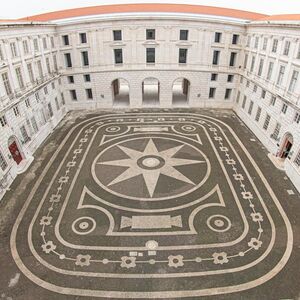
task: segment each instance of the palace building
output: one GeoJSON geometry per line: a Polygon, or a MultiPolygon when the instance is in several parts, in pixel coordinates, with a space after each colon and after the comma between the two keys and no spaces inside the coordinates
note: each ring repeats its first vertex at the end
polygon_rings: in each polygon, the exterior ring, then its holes
{"type": "Polygon", "coordinates": [[[15,20],[0,20],[0,192],[1,198],[17,175],[25,171],[33,160],[33,154],[70,110],[98,110],[196,108],[198,112],[205,108],[233,110],[236,114],[270,152],[270,158],[278,168],[283,169],[300,192],[300,15],[279,15],[271,16],[251,12],[215,7],[169,4],[130,4],[80,8],[48,13],[15,20]]]}

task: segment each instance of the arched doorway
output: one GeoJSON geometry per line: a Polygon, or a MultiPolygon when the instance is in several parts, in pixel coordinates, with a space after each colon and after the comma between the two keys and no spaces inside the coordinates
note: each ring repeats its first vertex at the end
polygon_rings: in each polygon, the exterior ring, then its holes
{"type": "Polygon", "coordinates": [[[8,147],[13,159],[18,165],[23,159],[23,155],[22,157],[21,149],[18,142],[16,137],[14,136],[13,136],[9,138],[8,143],[8,147]]]}
{"type": "Polygon", "coordinates": [[[173,82],[172,91],[172,104],[176,106],[186,105],[188,104],[190,89],[190,81],[185,78],[178,78],[173,82]]]}
{"type": "Polygon", "coordinates": [[[279,151],[278,155],[279,157],[284,159],[288,157],[293,145],[293,137],[291,133],[286,133],[283,137],[279,151]]]}
{"type": "Polygon", "coordinates": [[[158,105],[159,105],[160,89],[160,84],[158,79],[154,78],[146,78],[145,80],[144,78],[142,85],[143,105],[149,106],[158,105]]]}
{"type": "Polygon", "coordinates": [[[119,78],[113,81],[111,85],[112,85],[113,105],[116,106],[121,106],[125,107],[130,105],[130,91],[129,84],[125,79],[119,78]]]}

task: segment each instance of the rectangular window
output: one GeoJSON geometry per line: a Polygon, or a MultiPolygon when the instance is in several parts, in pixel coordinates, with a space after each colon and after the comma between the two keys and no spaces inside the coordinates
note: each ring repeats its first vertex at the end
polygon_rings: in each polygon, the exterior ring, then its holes
{"type": "Polygon", "coordinates": [[[281,124],[277,122],[275,128],[274,127],[274,131],[271,135],[271,138],[275,140],[277,140],[280,132],[281,126],[281,124]]]}
{"type": "Polygon", "coordinates": [[[54,70],[57,71],[58,69],[57,59],[56,55],[53,55],[53,60],[54,70]]]}
{"type": "Polygon", "coordinates": [[[2,75],[2,79],[5,89],[7,96],[11,96],[12,95],[12,91],[8,76],[8,73],[3,73],[2,75]]]}
{"type": "Polygon", "coordinates": [[[33,72],[32,64],[30,63],[28,63],[27,66],[27,68],[30,80],[31,83],[34,83],[35,80],[33,72]]]}
{"type": "Polygon", "coordinates": [[[258,49],[259,37],[257,37],[259,36],[255,37],[255,40],[254,49],[258,49]]]}
{"type": "Polygon", "coordinates": [[[45,36],[42,40],[43,42],[43,46],[44,50],[46,50],[48,46],[47,45],[47,40],[45,36]]]}
{"type": "Polygon", "coordinates": [[[292,76],[289,86],[288,90],[290,91],[288,92],[294,92],[295,90],[296,84],[298,80],[299,72],[294,70],[292,74],[292,76]]]}
{"type": "Polygon", "coordinates": [[[221,32],[215,32],[215,36],[214,41],[216,43],[220,43],[221,42],[222,34],[221,32]]]}
{"type": "Polygon", "coordinates": [[[52,35],[50,38],[51,48],[55,48],[55,45],[54,38],[52,35]]]}
{"type": "Polygon", "coordinates": [[[289,55],[290,45],[291,44],[290,41],[285,41],[284,49],[283,54],[283,55],[287,55],[285,56],[289,55]]]}
{"type": "Polygon", "coordinates": [[[4,171],[5,171],[8,166],[8,165],[2,153],[0,151],[0,166],[3,172],[4,171]]]}
{"type": "Polygon", "coordinates": [[[209,91],[209,98],[211,99],[215,97],[216,88],[210,88],[209,91]]]}
{"type": "Polygon", "coordinates": [[[24,125],[20,127],[21,134],[23,139],[24,144],[25,144],[30,141],[30,139],[26,130],[25,126],[24,125]]]}
{"type": "Polygon", "coordinates": [[[258,71],[257,75],[259,76],[263,75],[262,74],[264,63],[264,59],[260,59],[258,71]]]}
{"type": "Polygon", "coordinates": [[[251,40],[251,36],[248,36],[247,39],[246,47],[250,47],[251,40]]]}
{"type": "Polygon", "coordinates": [[[211,76],[211,81],[217,81],[218,74],[214,73],[212,73],[211,76]]]}
{"type": "Polygon", "coordinates": [[[300,167],[300,151],[299,151],[294,161],[296,165],[296,166],[300,167]]]}
{"type": "Polygon", "coordinates": [[[29,53],[28,42],[27,40],[23,40],[22,45],[23,43],[23,50],[25,55],[29,53]]]}
{"type": "Polygon", "coordinates": [[[81,52],[82,60],[82,65],[85,66],[89,66],[89,62],[88,51],[83,51],[81,52]]]}
{"type": "Polygon", "coordinates": [[[261,98],[264,99],[265,99],[266,95],[266,90],[262,90],[261,94],[261,98]]]}
{"type": "Polygon", "coordinates": [[[63,45],[66,46],[70,45],[69,38],[69,36],[67,35],[63,35],[62,37],[63,45]]]}
{"type": "Polygon", "coordinates": [[[69,84],[73,84],[74,82],[74,76],[67,76],[68,82],[69,84]]]}
{"type": "Polygon", "coordinates": [[[155,40],[155,29],[146,29],[146,39],[149,40],[155,40]]]}
{"type": "Polygon", "coordinates": [[[37,52],[39,51],[39,47],[38,40],[36,37],[33,41],[34,47],[34,51],[37,52]]]}
{"type": "Polygon", "coordinates": [[[244,109],[246,105],[247,98],[248,97],[244,96],[242,104],[242,108],[244,109]]]}
{"type": "Polygon", "coordinates": [[[269,114],[267,114],[264,122],[263,129],[266,130],[267,130],[269,125],[270,121],[271,118],[269,114]]]}
{"type": "Polygon", "coordinates": [[[240,99],[240,91],[238,91],[236,99],[236,103],[239,103],[240,99]]]}
{"type": "Polygon", "coordinates": [[[231,52],[230,57],[229,67],[230,66],[235,66],[236,59],[237,53],[235,52],[231,52]]]}
{"type": "Polygon", "coordinates": [[[239,35],[237,34],[233,34],[232,39],[232,44],[238,44],[239,39],[239,35]]]}
{"type": "Polygon", "coordinates": [[[36,120],[34,116],[32,117],[31,118],[31,122],[34,132],[37,133],[38,132],[38,128],[36,120]]]}
{"type": "Polygon", "coordinates": [[[90,74],[84,74],[83,77],[84,77],[84,81],[87,82],[91,82],[91,79],[90,74]]]}
{"type": "Polygon", "coordinates": [[[255,122],[256,120],[258,122],[260,119],[261,113],[261,109],[262,111],[261,107],[258,107],[257,110],[255,118],[255,122]]]}
{"type": "Polygon", "coordinates": [[[298,49],[298,50],[296,58],[299,59],[300,59],[300,43],[298,49]]]}
{"type": "Polygon", "coordinates": [[[25,105],[28,109],[29,108],[31,107],[31,104],[29,98],[25,99],[25,105]]]}
{"type": "Polygon", "coordinates": [[[188,30],[180,30],[180,35],[179,39],[182,40],[188,40],[188,30]]]}
{"type": "Polygon", "coordinates": [[[59,98],[55,97],[55,102],[57,111],[59,111],[60,108],[59,104],[58,99],[59,98]]]}
{"type": "Polygon", "coordinates": [[[86,90],[86,95],[87,99],[92,100],[93,99],[93,95],[92,90],[93,89],[89,88],[87,89],[86,90]]]}
{"type": "Polygon", "coordinates": [[[113,39],[114,41],[118,41],[122,40],[122,31],[120,30],[113,30],[113,39]]]}
{"type": "Polygon", "coordinates": [[[48,89],[46,85],[44,88],[44,94],[47,95],[48,93],[48,89]]]}
{"type": "Polygon", "coordinates": [[[43,70],[41,61],[39,61],[41,60],[37,61],[38,72],[39,74],[39,78],[43,78],[43,70]]]}
{"type": "Polygon", "coordinates": [[[227,82],[233,82],[234,76],[235,75],[229,74],[227,77],[227,82]]]}
{"type": "Polygon", "coordinates": [[[252,113],[254,102],[252,101],[251,100],[249,106],[248,110],[248,114],[251,115],[252,113]]]}
{"type": "Polygon", "coordinates": [[[277,52],[278,43],[278,39],[274,39],[273,42],[272,48],[272,52],[275,53],[277,52]]]}
{"type": "Polygon", "coordinates": [[[254,69],[255,63],[255,57],[253,56],[251,61],[250,72],[252,73],[254,69]]]}
{"type": "Polygon", "coordinates": [[[274,65],[274,62],[269,62],[268,70],[267,75],[267,80],[270,80],[271,79],[274,65]]]}
{"type": "Polygon", "coordinates": [[[146,62],[149,63],[155,63],[155,48],[146,48],[146,62]]]}
{"type": "Polygon", "coordinates": [[[253,92],[256,93],[257,91],[257,85],[254,85],[253,88],[253,92]]]}
{"type": "Polygon", "coordinates": [[[244,63],[243,67],[245,68],[243,69],[246,69],[248,61],[248,54],[245,54],[244,63]]]}
{"type": "Polygon", "coordinates": [[[51,86],[54,91],[55,87],[55,82],[52,82],[51,85],[51,86]]]}
{"type": "Polygon", "coordinates": [[[122,49],[114,49],[114,52],[115,64],[122,64],[123,62],[123,58],[122,49]]]}
{"type": "Polygon", "coordinates": [[[268,40],[268,38],[264,38],[263,41],[263,45],[262,50],[264,50],[264,52],[267,48],[268,40]]]}
{"type": "Polygon", "coordinates": [[[288,108],[287,104],[283,103],[281,110],[282,113],[285,114],[286,114],[288,108]]]}
{"type": "Polygon", "coordinates": [[[183,64],[187,63],[187,49],[179,49],[179,63],[185,63],[183,64]]]}
{"type": "Polygon", "coordinates": [[[18,82],[20,89],[23,89],[25,87],[24,84],[23,78],[21,70],[21,67],[18,67],[15,69],[18,82]]]}
{"type": "Polygon", "coordinates": [[[17,105],[16,104],[13,108],[13,110],[15,117],[21,116],[20,115],[19,109],[17,105]]]}
{"type": "Polygon", "coordinates": [[[48,103],[48,109],[50,118],[51,117],[53,117],[53,111],[51,103],[48,103]]]}
{"type": "Polygon", "coordinates": [[[300,123],[300,113],[296,112],[294,118],[294,122],[298,124],[300,123]]]}
{"type": "Polygon", "coordinates": [[[220,51],[218,50],[214,50],[213,53],[213,57],[212,64],[214,65],[218,65],[219,61],[220,51]]]}
{"type": "Polygon", "coordinates": [[[271,106],[275,106],[276,101],[276,97],[274,96],[272,96],[271,99],[270,104],[271,106]]]}
{"type": "Polygon", "coordinates": [[[46,63],[47,71],[50,75],[51,73],[51,68],[50,61],[49,57],[46,57],[46,63]]]}
{"type": "Polygon", "coordinates": [[[76,90],[70,90],[70,92],[71,100],[76,101],[77,99],[77,97],[76,90]]]}
{"type": "Polygon", "coordinates": [[[12,56],[12,58],[14,58],[18,56],[16,45],[16,44],[17,43],[14,42],[10,43],[11,52],[12,56]]]}
{"type": "Polygon", "coordinates": [[[277,85],[281,85],[282,83],[285,71],[285,66],[280,66],[280,68],[277,80],[277,85]]]}
{"type": "Polygon", "coordinates": [[[4,60],[4,54],[3,53],[1,43],[0,45],[0,61],[4,60]]]}
{"type": "Polygon", "coordinates": [[[229,100],[232,92],[232,89],[228,89],[228,87],[225,91],[225,95],[224,99],[228,100],[228,98],[229,100]]]}
{"type": "Polygon", "coordinates": [[[7,125],[7,121],[5,116],[4,115],[0,117],[0,123],[2,127],[5,127],[7,125]]]}
{"type": "Polygon", "coordinates": [[[79,35],[80,39],[80,43],[83,44],[87,43],[87,34],[85,33],[80,33],[79,35]]]}
{"type": "Polygon", "coordinates": [[[65,53],[64,55],[65,59],[65,63],[67,68],[71,68],[72,66],[71,54],[69,53],[65,53]]]}

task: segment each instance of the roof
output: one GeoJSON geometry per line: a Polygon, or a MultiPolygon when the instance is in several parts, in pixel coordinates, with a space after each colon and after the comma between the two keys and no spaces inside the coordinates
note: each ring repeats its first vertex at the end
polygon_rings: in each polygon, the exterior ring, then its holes
{"type": "Polygon", "coordinates": [[[143,13],[147,12],[170,13],[180,13],[210,15],[249,20],[257,20],[268,16],[267,15],[246,11],[233,9],[208,6],[177,4],[122,4],[120,5],[107,5],[87,7],[64,10],[41,14],[18,19],[18,21],[40,21],[44,22],[78,17],[92,15],[123,13],[143,13]]]}
{"type": "Polygon", "coordinates": [[[300,14],[285,14],[283,15],[275,15],[269,16],[259,19],[259,21],[300,21],[300,14]]]}

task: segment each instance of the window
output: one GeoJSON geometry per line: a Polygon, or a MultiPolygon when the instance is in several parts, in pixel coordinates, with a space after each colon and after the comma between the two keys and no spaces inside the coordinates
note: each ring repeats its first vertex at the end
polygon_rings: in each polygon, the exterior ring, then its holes
{"type": "Polygon", "coordinates": [[[286,114],[288,106],[286,105],[288,104],[283,103],[281,110],[282,113],[285,114],[286,114]]]}
{"type": "Polygon", "coordinates": [[[180,30],[180,35],[179,39],[182,40],[188,40],[188,30],[180,30]]]}
{"type": "Polygon", "coordinates": [[[213,53],[213,57],[212,64],[214,65],[218,65],[219,61],[220,51],[218,50],[214,50],[213,53]]]}
{"type": "Polygon", "coordinates": [[[38,72],[39,74],[39,78],[42,78],[43,76],[43,70],[41,61],[39,61],[41,60],[37,61],[38,72]]]}
{"type": "Polygon", "coordinates": [[[263,129],[266,130],[267,130],[269,125],[270,121],[271,118],[269,114],[266,114],[265,123],[264,121],[263,129]]]}
{"type": "Polygon", "coordinates": [[[35,80],[33,72],[32,64],[30,63],[28,63],[27,66],[27,68],[30,80],[31,83],[34,83],[35,80]]]}
{"type": "Polygon", "coordinates": [[[274,65],[274,62],[269,62],[269,65],[267,75],[267,80],[270,80],[271,79],[274,65]]]}
{"type": "Polygon", "coordinates": [[[295,121],[298,125],[300,122],[300,113],[296,112],[294,118],[294,123],[295,121]]]}
{"type": "Polygon", "coordinates": [[[252,113],[254,102],[252,101],[251,100],[249,106],[248,110],[248,114],[251,115],[252,113]]]}
{"type": "Polygon", "coordinates": [[[51,48],[55,48],[55,45],[54,38],[52,35],[50,38],[51,48]]]}
{"type": "Polygon", "coordinates": [[[257,37],[259,36],[255,37],[255,40],[254,49],[258,49],[259,37],[257,37]]]}
{"type": "Polygon", "coordinates": [[[79,35],[80,39],[80,43],[82,44],[87,43],[87,34],[85,33],[80,33],[79,35]]]}
{"type": "Polygon", "coordinates": [[[295,90],[296,85],[298,78],[299,72],[294,70],[292,76],[289,86],[288,90],[290,91],[288,92],[294,92],[295,90]]]}
{"type": "Polygon", "coordinates": [[[59,111],[60,108],[59,104],[58,99],[59,98],[55,97],[55,102],[57,111],[59,111]]]}
{"type": "Polygon", "coordinates": [[[187,63],[187,49],[179,49],[179,63],[185,63],[183,64],[187,63]]]}
{"type": "Polygon", "coordinates": [[[235,52],[231,52],[230,57],[229,67],[230,66],[235,66],[235,64],[237,53],[235,52]]]}
{"type": "Polygon", "coordinates": [[[247,80],[246,85],[246,87],[249,87],[250,86],[250,82],[251,81],[247,80]]]}
{"type": "Polygon", "coordinates": [[[214,41],[216,43],[220,43],[221,42],[222,34],[221,32],[215,32],[215,36],[214,41]]]}
{"type": "Polygon", "coordinates": [[[2,50],[2,46],[0,44],[0,61],[4,60],[4,55],[2,50]]]}
{"type": "Polygon", "coordinates": [[[209,97],[210,99],[215,97],[216,88],[210,88],[209,91],[209,97]]]}
{"type": "Polygon", "coordinates": [[[146,39],[149,40],[155,40],[155,29],[146,29],[146,39]]]}
{"type": "Polygon", "coordinates": [[[38,40],[36,37],[33,41],[34,47],[34,51],[37,52],[39,51],[39,47],[38,40]]]}
{"type": "Polygon", "coordinates": [[[23,89],[25,87],[24,84],[23,78],[22,74],[21,69],[22,68],[18,67],[15,69],[16,73],[18,82],[20,89],[23,89]]]}
{"type": "Polygon", "coordinates": [[[63,45],[68,46],[66,45],[70,45],[69,38],[69,36],[67,35],[63,35],[62,37],[63,45]]]}
{"type": "Polygon", "coordinates": [[[16,45],[16,44],[17,43],[14,42],[10,43],[11,52],[12,56],[12,58],[14,58],[18,56],[16,45]]]}
{"type": "Polygon", "coordinates": [[[44,88],[44,94],[47,95],[48,93],[48,89],[46,85],[44,88]]]}
{"type": "Polygon", "coordinates": [[[272,52],[275,53],[277,52],[278,43],[278,39],[274,39],[273,42],[272,48],[272,52]]]}
{"type": "Polygon", "coordinates": [[[146,62],[149,63],[155,63],[155,48],[147,48],[146,51],[146,62]]]}
{"type": "Polygon", "coordinates": [[[264,99],[265,99],[266,95],[266,90],[262,90],[261,94],[261,98],[264,99]]]}
{"type": "Polygon", "coordinates": [[[51,86],[54,91],[55,87],[55,82],[52,82],[51,85],[51,86]]]}
{"type": "Polygon", "coordinates": [[[294,161],[297,166],[300,167],[300,151],[299,151],[294,161]]]}
{"type": "Polygon", "coordinates": [[[275,106],[276,101],[276,97],[274,96],[272,96],[271,99],[270,104],[271,106],[275,106]]]}
{"type": "Polygon", "coordinates": [[[87,82],[91,82],[91,79],[90,74],[84,74],[83,77],[84,77],[84,81],[87,82]]]}
{"type": "Polygon", "coordinates": [[[240,91],[238,91],[236,99],[236,103],[239,103],[240,99],[240,91]]]}
{"type": "Polygon", "coordinates": [[[5,89],[6,93],[8,96],[12,95],[12,91],[8,76],[8,73],[3,73],[2,75],[2,79],[5,89]]]}
{"type": "Polygon", "coordinates": [[[69,84],[73,84],[74,82],[74,76],[67,76],[68,82],[69,84]]]}
{"type": "Polygon", "coordinates": [[[277,122],[275,128],[274,127],[274,131],[271,135],[271,138],[275,140],[279,139],[278,138],[279,132],[280,134],[281,124],[277,122]]]}
{"type": "Polygon", "coordinates": [[[4,115],[0,117],[0,123],[2,127],[5,127],[7,125],[7,121],[5,116],[4,115]]]}
{"type": "Polygon", "coordinates": [[[83,51],[81,52],[82,60],[82,65],[85,66],[89,66],[89,62],[88,51],[83,51]]]}
{"type": "Polygon", "coordinates": [[[92,90],[93,89],[90,88],[86,89],[86,93],[87,99],[91,100],[92,98],[93,100],[93,95],[92,90]]]}
{"type": "Polygon", "coordinates": [[[232,39],[232,44],[238,44],[239,39],[239,35],[237,34],[233,34],[232,39]]]}
{"type": "Polygon", "coordinates": [[[247,98],[248,97],[244,96],[242,104],[242,108],[244,109],[246,105],[247,98]]]}
{"type": "Polygon", "coordinates": [[[46,57],[46,63],[47,71],[50,75],[51,71],[51,68],[50,61],[49,57],[46,57]]]}
{"type": "Polygon", "coordinates": [[[122,49],[114,49],[114,54],[115,64],[122,64],[123,62],[123,58],[122,49]]]}
{"type": "Polygon", "coordinates": [[[290,41],[285,41],[285,42],[284,48],[283,55],[287,55],[286,56],[289,54],[290,46],[290,41]]]}
{"type": "Polygon", "coordinates": [[[281,85],[282,83],[285,71],[285,66],[280,66],[280,68],[277,80],[277,85],[281,85]]]}
{"type": "Polygon", "coordinates": [[[49,116],[52,117],[53,117],[53,111],[51,103],[48,103],[47,107],[48,105],[49,116]]]}
{"type": "Polygon", "coordinates": [[[28,109],[29,108],[31,107],[31,104],[29,98],[25,99],[25,105],[28,109]]]}
{"type": "Polygon", "coordinates": [[[211,81],[217,81],[218,74],[214,73],[212,73],[211,76],[211,81]]]}
{"type": "Polygon", "coordinates": [[[243,67],[245,68],[243,69],[246,69],[248,61],[248,54],[245,54],[244,63],[243,67]]]}
{"type": "Polygon", "coordinates": [[[253,72],[255,64],[255,57],[253,56],[251,61],[250,72],[253,72]]]}
{"type": "Polygon", "coordinates": [[[65,105],[65,100],[63,92],[61,94],[61,100],[63,105],[65,105]]]}
{"type": "Polygon", "coordinates": [[[19,109],[17,105],[16,104],[13,108],[13,110],[15,117],[21,116],[20,115],[19,109]]]}
{"type": "Polygon", "coordinates": [[[77,99],[77,97],[76,90],[70,90],[70,92],[71,100],[76,101],[77,99]]]}
{"type": "Polygon", "coordinates": [[[5,172],[5,170],[8,166],[8,165],[2,153],[0,151],[0,166],[3,172],[4,170],[5,172]]]}
{"type": "Polygon", "coordinates": [[[247,39],[246,47],[249,47],[251,42],[251,36],[248,36],[247,39]]]}
{"type": "Polygon", "coordinates": [[[234,76],[235,75],[229,74],[227,77],[227,82],[233,82],[234,76]]]}
{"type": "Polygon", "coordinates": [[[35,95],[36,101],[39,102],[40,101],[39,92],[36,92],[35,95]]]}
{"type": "Polygon", "coordinates": [[[257,91],[257,85],[254,84],[253,88],[253,92],[256,93],[257,91]]]}
{"type": "Polygon", "coordinates": [[[300,44],[299,44],[297,56],[297,57],[295,58],[300,59],[300,44]]]}
{"type": "Polygon", "coordinates": [[[262,50],[264,50],[264,52],[267,48],[268,40],[269,39],[265,38],[263,40],[263,45],[262,50]]]}
{"type": "Polygon", "coordinates": [[[23,43],[23,48],[24,54],[28,54],[29,52],[28,44],[27,40],[23,40],[22,45],[23,43]]]}
{"type": "Polygon", "coordinates": [[[264,59],[260,59],[258,71],[258,74],[256,75],[261,76],[262,74],[262,72],[264,64],[264,59]]]}
{"type": "Polygon", "coordinates": [[[31,118],[31,122],[34,132],[37,133],[38,132],[38,128],[36,120],[34,116],[32,117],[31,118]]]}
{"type": "Polygon", "coordinates": [[[53,55],[53,60],[54,70],[57,71],[58,69],[57,59],[56,55],[53,55]]]}
{"type": "Polygon", "coordinates": [[[65,63],[67,68],[71,68],[72,67],[71,54],[69,53],[65,53],[64,55],[65,59],[65,63]]]}
{"type": "Polygon", "coordinates": [[[225,95],[224,99],[227,99],[225,100],[230,99],[231,93],[232,93],[232,89],[228,89],[228,87],[225,91],[225,95]]]}
{"type": "Polygon", "coordinates": [[[122,31],[120,30],[113,30],[113,39],[114,41],[118,41],[122,40],[122,31]]]}
{"type": "Polygon", "coordinates": [[[256,120],[258,122],[260,119],[261,113],[261,109],[262,111],[261,107],[258,107],[257,110],[255,118],[255,122],[256,120]]]}
{"type": "Polygon", "coordinates": [[[45,36],[42,40],[43,42],[43,48],[46,50],[48,46],[47,45],[47,40],[45,36]]]}

